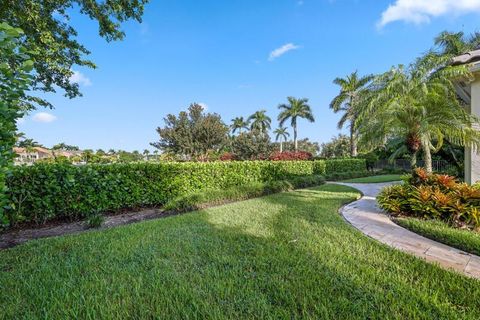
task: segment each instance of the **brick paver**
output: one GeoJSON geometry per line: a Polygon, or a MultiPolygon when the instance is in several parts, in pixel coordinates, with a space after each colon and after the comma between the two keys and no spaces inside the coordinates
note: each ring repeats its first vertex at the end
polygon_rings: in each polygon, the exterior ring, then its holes
{"type": "Polygon", "coordinates": [[[480,279],[480,257],[465,252],[448,246],[426,238],[397,225],[378,207],[375,198],[382,188],[393,183],[379,183],[373,184],[351,183],[338,183],[353,187],[361,191],[364,195],[361,199],[343,207],[340,212],[348,222],[365,234],[385,244],[397,249],[411,254],[430,262],[435,263],[445,268],[457,271],[471,277],[480,279]]]}

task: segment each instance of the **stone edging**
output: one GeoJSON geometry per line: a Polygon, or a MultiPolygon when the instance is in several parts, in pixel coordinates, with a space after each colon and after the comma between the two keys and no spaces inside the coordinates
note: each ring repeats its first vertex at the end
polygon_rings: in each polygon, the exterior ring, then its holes
{"type": "Polygon", "coordinates": [[[480,257],[476,256],[429,239],[408,230],[396,224],[377,206],[375,197],[382,188],[393,183],[377,183],[373,184],[351,183],[337,183],[352,187],[360,191],[363,195],[360,199],[344,206],[340,210],[341,215],[354,227],[366,235],[391,247],[403,251],[430,262],[435,263],[444,268],[451,269],[470,277],[480,279],[480,257]]]}

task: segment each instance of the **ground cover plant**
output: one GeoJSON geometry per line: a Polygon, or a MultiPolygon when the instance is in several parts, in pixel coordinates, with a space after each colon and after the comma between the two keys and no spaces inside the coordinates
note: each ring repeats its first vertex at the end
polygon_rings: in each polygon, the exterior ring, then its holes
{"type": "Polygon", "coordinates": [[[480,282],[446,270],[385,246],[365,236],[343,221],[338,212],[340,206],[359,197],[359,193],[350,188],[336,185],[324,185],[320,187],[272,195],[162,219],[77,235],[39,240],[0,252],[1,314],[3,318],[53,319],[72,318],[205,318],[228,319],[252,318],[375,319],[478,319],[480,315],[480,282]]]}
{"type": "Polygon", "coordinates": [[[201,162],[140,163],[75,166],[63,163],[43,164],[26,167],[15,167],[7,182],[8,188],[8,196],[11,202],[11,207],[6,213],[11,225],[16,223],[29,222],[40,224],[53,219],[67,219],[74,220],[95,214],[133,208],[162,206],[172,199],[194,192],[212,189],[223,189],[255,182],[268,182],[294,178],[307,175],[324,175],[330,170],[343,171],[341,164],[348,170],[365,167],[365,160],[355,159],[335,160],[335,167],[327,160],[307,161],[234,161],[201,163],[201,162]]]}
{"type": "Polygon", "coordinates": [[[480,188],[477,186],[470,186],[464,183],[459,183],[456,178],[448,175],[430,174],[424,170],[419,168],[414,170],[411,176],[405,178],[405,184],[387,187],[380,193],[377,199],[381,208],[394,215],[412,216],[413,217],[429,219],[436,219],[447,223],[452,226],[466,228],[478,229],[480,226],[480,188]]]}
{"type": "Polygon", "coordinates": [[[431,239],[470,253],[480,256],[480,233],[469,230],[455,228],[442,221],[436,220],[429,220],[403,217],[394,219],[394,222],[407,229],[431,239]]]}

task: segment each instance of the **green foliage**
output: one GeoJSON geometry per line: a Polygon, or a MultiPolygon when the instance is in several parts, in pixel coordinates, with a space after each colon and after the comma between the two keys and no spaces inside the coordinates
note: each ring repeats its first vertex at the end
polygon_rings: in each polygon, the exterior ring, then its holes
{"type": "Polygon", "coordinates": [[[63,163],[44,164],[16,167],[8,181],[9,193],[14,207],[7,212],[11,224],[30,221],[40,223],[56,218],[76,220],[92,214],[128,208],[160,206],[177,197],[193,192],[211,189],[224,189],[235,186],[240,186],[254,182],[266,182],[290,179],[300,176],[328,174],[333,169],[339,172],[356,169],[365,170],[364,160],[348,159],[350,160],[337,160],[333,166],[329,161],[268,161],[190,162],[111,164],[107,165],[95,164],[80,166],[75,166],[63,163]],[[341,167],[342,162],[346,169],[341,167]]]}
{"type": "Polygon", "coordinates": [[[357,119],[361,109],[362,101],[369,88],[368,87],[373,79],[373,75],[359,76],[357,70],[344,78],[337,78],[332,82],[340,87],[340,93],[334,98],[330,104],[330,108],[336,113],[343,112],[343,116],[338,123],[338,128],[341,129],[349,121],[350,132],[349,145],[349,154],[353,157],[357,156],[357,136],[358,132],[357,127],[357,119]]]}
{"type": "Polygon", "coordinates": [[[52,147],[52,150],[57,150],[74,151],[78,151],[80,150],[78,146],[70,145],[67,144],[63,142],[57,144],[52,147]]]}
{"type": "Polygon", "coordinates": [[[284,180],[277,180],[265,182],[253,182],[238,186],[235,186],[223,189],[214,189],[192,192],[175,198],[171,200],[165,205],[165,209],[174,211],[185,212],[205,208],[209,206],[221,204],[232,201],[237,201],[280,192],[290,191],[294,189],[311,187],[320,185],[326,182],[322,175],[311,175],[309,176],[302,176],[294,177],[284,180]]]}
{"type": "Polygon", "coordinates": [[[233,119],[232,118],[232,123],[230,127],[231,127],[232,134],[235,134],[238,129],[239,133],[242,133],[243,128],[244,129],[248,130],[249,129],[249,125],[248,121],[245,121],[243,117],[237,117],[233,119]]]}
{"type": "Polygon", "coordinates": [[[257,130],[253,130],[248,132],[244,132],[232,138],[231,145],[230,147],[232,152],[238,160],[248,160],[263,159],[267,159],[272,152],[273,148],[269,136],[264,134],[257,130]]]}
{"type": "Polygon", "coordinates": [[[345,172],[362,172],[366,170],[366,163],[364,159],[331,159],[326,161],[325,160],[326,168],[326,173],[345,172]]]}
{"type": "Polygon", "coordinates": [[[326,143],[322,143],[320,156],[324,158],[344,158],[350,156],[351,152],[351,147],[350,143],[351,143],[350,139],[346,135],[340,134],[336,137],[333,137],[331,141],[326,143]]]}
{"type": "Polygon", "coordinates": [[[5,23],[0,23],[0,226],[4,225],[8,222],[5,215],[5,210],[9,210],[9,200],[6,194],[8,190],[6,184],[6,179],[10,172],[13,162],[14,156],[13,147],[17,139],[16,132],[17,130],[16,121],[22,117],[25,103],[27,99],[26,94],[30,88],[32,80],[31,72],[33,68],[33,63],[26,48],[22,44],[23,30],[12,27],[5,23]]]}
{"type": "Polygon", "coordinates": [[[89,215],[86,220],[86,223],[89,228],[97,228],[101,226],[105,219],[104,218],[100,213],[96,213],[89,215]]]}
{"type": "Polygon", "coordinates": [[[293,129],[293,135],[294,151],[298,151],[298,141],[297,143],[298,130],[297,125],[299,117],[305,119],[311,122],[315,122],[314,118],[313,113],[309,104],[308,103],[308,99],[304,98],[300,99],[297,99],[293,97],[287,97],[288,103],[286,104],[281,104],[277,107],[280,109],[280,113],[278,116],[279,125],[282,126],[289,120],[291,125],[293,129]]]}
{"type": "Polygon", "coordinates": [[[150,144],[153,146],[168,153],[172,153],[190,159],[204,159],[212,151],[218,151],[224,146],[228,138],[227,134],[229,129],[223,122],[218,114],[204,113],[203,107],[194,103],[189,107],[187,112],[183,111],[177,116],[172,114],[167,115],[165,119],[165,126],[156,129],[160,137],[160,141],[150,144]]]}
{"type": "MultiPolygon", "coordinates": [[[[309,138],[303,138],[305,139],[301,139],[297,140],[297,147],[299,152],[307,152],[315,156],[319,154],[320,148],[318,142],[314,142],[309,140],[309,138]]],[[[285,141],[283,145],[283,150],[285,151],[289,151],[294,152],[295,150],[295,145],[294,141],[285,141]]]]}
{"type": "Polygon", "coordinates": [[[391,157],[402,155],[408,152],[411,156],[412,168],[416,165],[417,154],[422,150],[427,172],[432,172],[432,153],[438,152],[442,148],[444,139],[458,145],[476,147],[480,146],[480,133],[473,128],[478,122],[478,118],[466,112],[459,102],[454,85],[454,80],[460,78],[470,79],[472,75],[465,66],[442,66],[432,54],[421,58],[406,68],[401,65],[392,69],[376,78],[368,102],[364,106],[358,118],[361,137],[364,145],[371,148],[385,145],[388,138],[394,137],[401,138],[403,143],[391,157]]]}
{"type": "Polygon", "coordinates": [[[460,183],[453,177],[445,175],[433,174],[429,174],[422,169],[416,169],[410,177],[405,178],[405,184],[393,186],[384,189],[377,198],[378,202],[383,209],[394,215],[401,215],[410,216],[427,219],[438,219],[456,227],[480,228],[480,189],[476,186],[469,186],[464,183],[460,183]]]}
{"type": "Polygon", "coordinates": [[[271,127],[271,118],[266,115],[266,110],[259,110],[261,111],[257,111],[253,114],[247,119],[247,123],[250,123],[250,130],[260,132],[262,135],[266,133],[271,127]]]}
{"type": "MultiPolygon", "coordinates": [[[[60,88],[65,89],[65,95],[72,98],[80,95],[78,84],[72,83],[69,79],[73,73],[72,67],[77,66],[96,67],[93,62],[85,58],[90,52],[76,40],[77,32],[72,25],[69,12],[77,11],[98,23],[99,34],[108,41],[121,40],[125,35],[120,29],[120,23],[130,20],[140,21],[146,0],[133,0],[129,1],[119,0],[97,1],[73,0],[51,1],[25,0],[17,1],[5,0],[0,2],[0,20],[8,23],[13,26],[23,29],[25,36],[24,46],[28,51],[35,52],[35,85],[34,89],[46,92],[54,92],[60,88]]],[[[28,97],[26,108],[34,108],[34,104],[45,106],[52,106],[47,101],[34,97],[28,97]]]]}

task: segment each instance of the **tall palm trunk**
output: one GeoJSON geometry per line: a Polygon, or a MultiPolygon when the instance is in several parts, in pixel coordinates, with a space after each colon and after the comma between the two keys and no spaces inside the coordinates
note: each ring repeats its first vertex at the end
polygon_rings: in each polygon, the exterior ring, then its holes
{"type": "Polygon", "coordinates": [[[410,165],[412,170],[416,168],[417,164],[417,157],[418,151],[414,151],[411,156],[410,165]]]}
{"type": "Polygon", "coordinates": [[[283,142],[284,141],[280,140],[280,153],[284,152],[283,151],[283,142]]]}
{"type": "Polygon", "coordinates": [[[357,155],[357,140],[355,135],[355,131],[353,127],[353,122],[350,127],[350,139],[351,155],[352,157],[356,157],[357,155]]]}
{"type": "Polygon", "coordinates": [[[431,154],[430,143],[427,141],[426,140],[423,144],[423,151],[424,163],[425,171],[426,169],[427,173],[431,173],[433,172],[432,165],[432,158],[431,154]]]}
{"type": "Polygon", "coordinates": [[[297,132],[297,128],[296,123],[294,126],[293,124],[294,135],[293,140],[294,138],[294,147],[296,153],[298,150],[297,132]]]}

